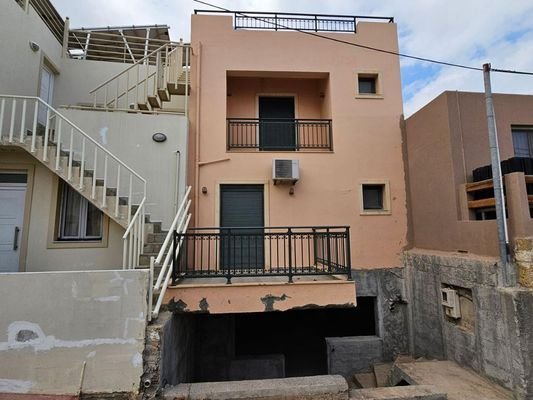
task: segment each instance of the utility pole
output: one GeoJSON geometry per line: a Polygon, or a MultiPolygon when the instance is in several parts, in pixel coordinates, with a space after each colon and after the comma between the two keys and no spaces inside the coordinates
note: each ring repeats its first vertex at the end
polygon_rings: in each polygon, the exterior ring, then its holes
{"type": "Polygon", "coordinates": [[[514,286],[514,275],[511,269],[512,267],[509,261],[508,240],[508,235],[505,205],[505,200],[503,188],[499,150],[498,140],[495,117],[492,94],[490,73],[491,69],[491,65],[487,63],[483,65],[485,96],[486,110],[488,129],[491,160],[494,193],[498,235],[500,259],[500,267],[498,273],[498,284],[505,287],[514,286]]]}

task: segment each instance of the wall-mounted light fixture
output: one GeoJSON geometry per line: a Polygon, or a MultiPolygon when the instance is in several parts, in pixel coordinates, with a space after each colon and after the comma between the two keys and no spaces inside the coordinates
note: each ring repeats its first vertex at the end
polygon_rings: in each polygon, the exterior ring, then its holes
{"type": "Polygon", "coordinates": [[[160,143],[164,142],[167,140],[167,136],[163,133],[157,132],[152,135],[152,138],[155,142],[160,143]]]}
{"type": "Polygon", "coordinates": [[[29,46],[32,51],[35,52],[39,51],[40,47],[36,42],[30,41],[29,42],[29,46]]]}

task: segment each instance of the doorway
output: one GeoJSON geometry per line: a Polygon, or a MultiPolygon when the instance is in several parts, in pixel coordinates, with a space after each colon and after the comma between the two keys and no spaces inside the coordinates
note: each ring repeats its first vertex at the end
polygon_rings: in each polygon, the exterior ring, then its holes
{"type": "Polygon", "coordinates": [[[259,135],[260,149],[268,151],[294,151],[296,148],[295,102],[293,97],[259,97],[259,135]]]}
{"type": "MultiPolygon", "coordinates": [[[[53,95],[55,79],[55,74],[50,68],[43,64],[41,71],[40,84],[39,93],[39,97],[45,102],[50,105],[52,105],[53,99],[53,95]]],[[[44,127],[46,125],[47,107],[40,103],[38,114],[38,123],[44,127]]]]}
{"type": "Polygon", "coordinates": [[[220,216],[221,238],[220,264],[223,269],[232,269],[251,272],[264,267],[264,186],[248,184],[244,185],[236,184],[225,184],[220,187],[220,216]]]}
{"type": "Polygon", "coordinates": [[[19,268],[21,241],[24,216],[27,179],[27,174],[18,172],[0,172],[0,272],[18,272],[19,268]]]}

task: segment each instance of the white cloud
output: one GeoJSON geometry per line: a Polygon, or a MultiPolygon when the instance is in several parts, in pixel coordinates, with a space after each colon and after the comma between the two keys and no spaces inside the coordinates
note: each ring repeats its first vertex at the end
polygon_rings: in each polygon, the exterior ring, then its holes
{"type": "MultiPolygon", "coordinates": [[[[414,55],[481,67],[484,62],[491,62],[494,67],[533,70],[533,0],[471,0],[467,1],[453,0],[391,0],[373,1],[327,0],[210,0],[215,4],[235,10],[273,11],[394,16],[398,25],[401,52],[414,55]]],[[[189,0],[52,0],[63,16],[71,16],[71,27],[144,24],[167,24],[171,26],[171,37],[175,40],[180,38],[189,39],[190,15],[195,8],[204,9],[208,7],[189,0]]],[[[403,59],[402,64],[403,78],[419,71],[421,76],[404,80],[404,105],[406,116],[411,114],[445,90],[483,91],[482,73],[445,67],[432,69],[429,77],[420,62],[403,59]]],[[[532,93],[533,78],[513,75],[493,74],[493,91],[516,93],[532,93]]]]}

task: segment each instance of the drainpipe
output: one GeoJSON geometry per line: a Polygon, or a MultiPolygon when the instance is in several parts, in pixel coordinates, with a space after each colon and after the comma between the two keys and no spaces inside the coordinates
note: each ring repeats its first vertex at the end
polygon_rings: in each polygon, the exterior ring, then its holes
{"type": "Polygon", "coordinates": [[[508,240],[508,232],[505,207],[505,199],[503,190],[499,148],[492,94],[490,73],[491,65],[487,63],[483,65],[486,110],[489,138],[491,161],[494,193],[496,212],[499,247],[500,259],[500,266],[498,274],[499,285],[505,287],[514,286],[511,270],[511,265],[509,261],[508,240]]]}
{"type": "Polygon", "coordinates": [[[197,56],[196,71],[196,83],[195,87],[196,93],[196,118],[195,157],[195,173],[194,208],[194,215],[195,225],[197,228],[199,221],[199,190],[200,192],[199,184],[200,180],[199,176],[200,164],[200,131],[201,133],[200,124],[200,103],[201,61],[201,42],[198,42],[197,56]]]}

